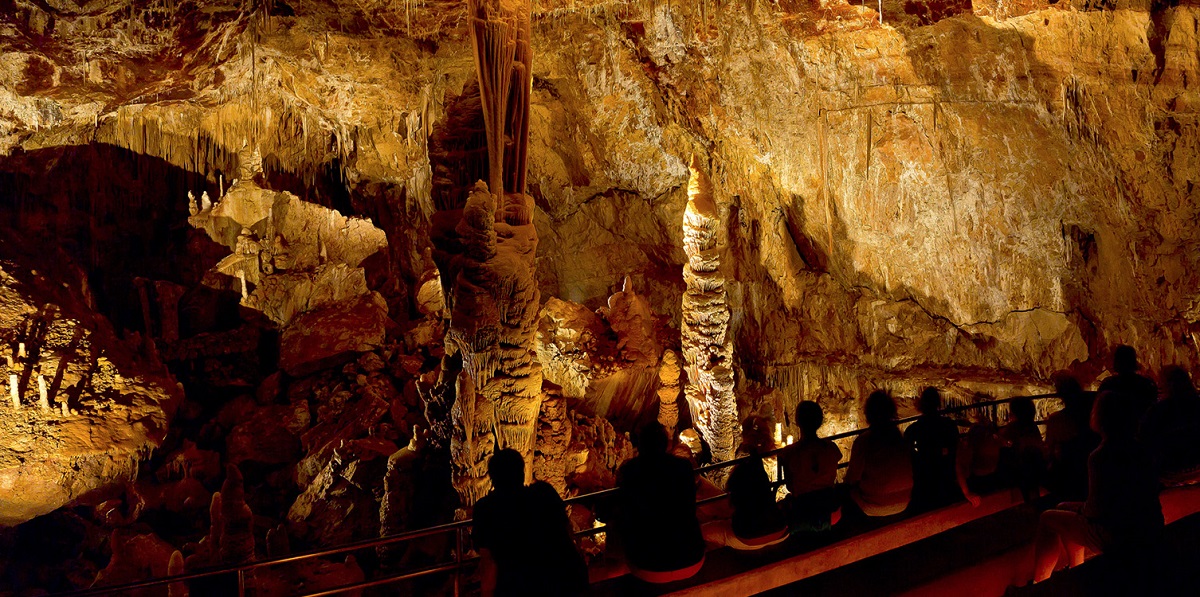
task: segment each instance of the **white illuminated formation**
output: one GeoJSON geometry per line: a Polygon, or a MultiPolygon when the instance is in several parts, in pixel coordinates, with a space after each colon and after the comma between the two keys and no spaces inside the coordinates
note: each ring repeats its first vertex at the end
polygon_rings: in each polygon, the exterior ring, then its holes
{"type": "Polygon", "coordinates": [[[712,186],[693,155],[689,167],[688,202],[683,219],[683,241],[687,260],[683,272],[686,289],[682,301],[682,347],[688,381],[685,392],[695,426],[709,444],[714,462],[734,458],[738,426],[736,397],[734,393],[733,352],[727,291],[721,265],[722,251],[720,210],[714,199],[712,186]]]}
{"type": "Polygon", "coordinates": [[[48,398],[48,391],[45,379],[43,375],[39,374],[37,377],[39,394],[39,407],[44,412],[48,412],[50,409],[48,398]]]}
{"type": "Polygon", "coordinates": [[[19,380],[17,374],[14,373],[9,375],[9,387],[11,400],[14,410],[20,410],[21,408],[19,390],[18,386],[19,380]]]}

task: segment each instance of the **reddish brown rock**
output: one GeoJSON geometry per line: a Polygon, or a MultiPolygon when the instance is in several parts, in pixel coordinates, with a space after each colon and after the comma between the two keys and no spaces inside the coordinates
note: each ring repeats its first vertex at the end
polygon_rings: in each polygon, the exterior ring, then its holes
{"type": "Polygon", "coordinates": [[[331,367],[356,358],[361,353],[379,348],[383,344],[388,323],[386,304],[378,294],[371,294],[366,296],[327,306],[296,318],[283,332],[280,350],[280,367],[290,375],[301,376],[323,368],[331,367]]]}

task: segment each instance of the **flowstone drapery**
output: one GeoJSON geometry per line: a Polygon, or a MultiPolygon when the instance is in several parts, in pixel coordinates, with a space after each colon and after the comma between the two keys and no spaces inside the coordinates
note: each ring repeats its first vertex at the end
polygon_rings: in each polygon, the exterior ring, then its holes
{"type": "Polygon", "coordinates": [[[531,79],[530,6],[528,0],[468,0],[470,34],[475,57],[488,153],[488,182],[478,181],[470,192],[454,230],[434,239],[450,318],[446,341],[447,349],[460,355],[463,369],[458,379],[458,394],[451,414],[454,426],[450,446],[455,486],[465,507],[469,507],[487,491],[486,462],[496,448],[514,448],[525,457],[527,480],[532,476],[535,429],[542,396],[542,373],[534,351],[539,295],[534,275],[537,234],[532,222],[532,200],[524,193],[531,79]]]}
{"type": "Polygon", "coordinates": [[[734,458],[738,425],[736,397],[734,393],[733,352],[726,281],[721,268],[721,258],[724,247],[720,237],[720,210],[714,199],[711,183],[693,156],[689,165],[688,203],[683,218],[683,241],[687,260],[683,272],[686,289],[682,301],[682,349],[688,380],[685,393],[695,426],[709,444],[714,462],[734,458]]]}

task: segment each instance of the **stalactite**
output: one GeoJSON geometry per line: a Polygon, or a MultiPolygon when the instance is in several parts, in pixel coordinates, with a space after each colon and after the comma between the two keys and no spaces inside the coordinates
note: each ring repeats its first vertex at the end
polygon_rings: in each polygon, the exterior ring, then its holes
{"type": "Polygon", "coordinates": [[[693,155],[689,167],[691,174],[688,187],[688,201],[683,220],[683,240],[687,262],[684,267],[683,276],[687,287],[682,302],[682,347],[688,381],[685,392],[695,426],[709,444],[715,462],[734,458],[738,425],[736,397],[734,393],[733,349],[729,326],[730,312],[721,261],[724,247],[720,237],[721,227],[720,210],[713,197],[712,185],[693,155]]]}

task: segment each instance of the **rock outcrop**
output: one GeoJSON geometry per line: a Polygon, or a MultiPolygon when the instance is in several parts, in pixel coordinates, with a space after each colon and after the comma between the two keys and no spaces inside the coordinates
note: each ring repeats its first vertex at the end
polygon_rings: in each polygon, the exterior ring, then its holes
{"type": "Polygon", "coordinates": [[[130,480],[137,474],[139,461],[164,440],[168,423],[183,394],[161,364],[116,339],[107,321],[89,308],[86,288],[65,283],[67,265],[52,252],[36,248],[11,231],[0,230],[0,373],[5,398],[0,413],[0,526],[14,525],[49,512],[95,490],[130,480]]]}

